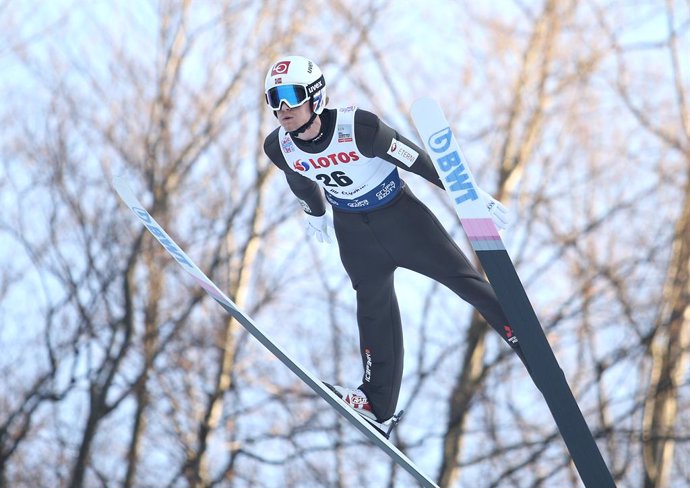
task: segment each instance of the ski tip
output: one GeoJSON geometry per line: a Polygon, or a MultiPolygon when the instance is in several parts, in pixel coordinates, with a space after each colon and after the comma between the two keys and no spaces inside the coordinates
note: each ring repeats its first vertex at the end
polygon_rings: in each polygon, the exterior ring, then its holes
{"type": "Polygon", "coordinates": [[[419,116],[414,114],[419,114],[433,110],[441,110],[436,100],[429,96],[425,96],[416,100],[412,105],[411,111],[413,118],[417,118],[419,116]]]}
{"type": "Polygon", "coordinates": [[[122,193],[130,189],[126,179],[124,175],[116,175],[112,177],[111,182],[112,185],[118,193],[122,193]]]}
{"type": "Polygon", "coordinates": [[[111,183],[113,187],[122,200],[131,208],[133,206],[141,206],[138,201],[131,188],[126,177],[121,175],[117,175],[112,177],[111,183]]]}

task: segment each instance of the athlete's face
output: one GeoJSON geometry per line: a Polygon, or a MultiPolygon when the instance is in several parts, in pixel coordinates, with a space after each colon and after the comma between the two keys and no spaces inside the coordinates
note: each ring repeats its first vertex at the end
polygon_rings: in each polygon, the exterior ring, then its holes
{"type": "Polygon", "coordinates": [[[294,131],[309,121],[311,114],[310,104],[308,101],[303,104],[295,108],[290,108],[284,103],[281,104],[281,108],[276,112],[279,123],[284,128],[286,132],[294,131]]]}

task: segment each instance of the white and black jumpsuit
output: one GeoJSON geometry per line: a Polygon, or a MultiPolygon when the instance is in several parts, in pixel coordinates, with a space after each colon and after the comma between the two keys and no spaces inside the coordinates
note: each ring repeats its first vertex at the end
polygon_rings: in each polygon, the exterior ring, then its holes
{"type": "Polygon", "coordinates": [[[403,338],[400,314],[394,288],[394,271],[399,267],[407,268],[429,277],[446,286],[477,309],[492,327],[509,343],[523,360],[523,355],[491,286],[474,268],[431,211],[415,197],[399,176],[398,168],[413,172],[441,188],[442,184],[430,158],[423,150],[384,123],[373,113],[352,107],[324,111],[321,115],[322,132],[312,141],[302,141],[278,128],[267,137],[264,144],[265,154],[285,173],[289,186],[308,214],[323,215],[325,208],[322,190],[333,209],[333,220],[342,262],[356,292],[360,348],[364,372],[361,389],[367,396],[378,419],[383,422],[393,415],[397,404],[403,369],[403,338]]]}

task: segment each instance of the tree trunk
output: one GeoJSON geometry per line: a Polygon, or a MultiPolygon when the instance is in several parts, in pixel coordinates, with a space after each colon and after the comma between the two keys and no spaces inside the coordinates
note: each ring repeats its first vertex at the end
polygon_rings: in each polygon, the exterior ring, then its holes
{"type": "Polygon", "coordinates": [[[677,222],[667,274],[667,280],[664,292],[664,301],[655,329],[655,333],[648,350],[652,364],[643,420],[643,434],[644,488],[662,488],[668,486],[675,444],[674,435],[674,427],[678,417],[678,407],[679,387],[682,381],[687,367],[690,343],[690,173],[686,183],[683,211],[677,222]]]}

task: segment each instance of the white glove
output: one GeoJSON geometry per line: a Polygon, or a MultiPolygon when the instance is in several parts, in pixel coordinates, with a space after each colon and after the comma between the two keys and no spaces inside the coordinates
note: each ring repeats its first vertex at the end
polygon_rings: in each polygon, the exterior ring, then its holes
{"type": "Polygon", "coordinates": [[[478,188],[478,193],[487,207],[488,210],[495,225],[500,229],[507,229],[513,224],[515,219],[513,214],[506,207],[483,190],[478,188]]]}
{"type": "Polygon", "coordinates": [[[334,234],[334,229],[330,217],[327,212],[322,215],[318,216],[307,214],[307,222],[306,231],[309,238],[315,237],[317,241],[321,243],[325,242],[329,244],[333,241],[331,236],[334,234]]]}

